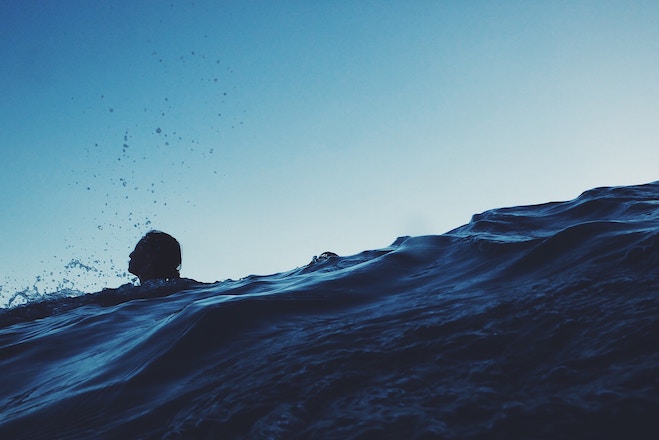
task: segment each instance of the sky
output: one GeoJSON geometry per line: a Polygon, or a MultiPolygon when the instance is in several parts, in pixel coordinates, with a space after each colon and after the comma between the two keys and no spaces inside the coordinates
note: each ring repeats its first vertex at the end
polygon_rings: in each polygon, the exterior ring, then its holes
{"type": "Polygon", "coordinates": [[[132,281],[127,271],[128,255],[143,234],[153,228],[177,237],[183,249],[182,276],[209,282],[285,271],[305,264],[325,250],[345,255],[386,247],[399,236],[438,235],[469,222],[472,215],[492,208],[568,200],[593,187],[646,183],[659,179],[659,4],[655,1],[212,1],[178,1],[0,0],[0,147],[2,152],[0,238],[0,299],[27,288],[44,293],[66,288],[90,292],[132,281]]]}

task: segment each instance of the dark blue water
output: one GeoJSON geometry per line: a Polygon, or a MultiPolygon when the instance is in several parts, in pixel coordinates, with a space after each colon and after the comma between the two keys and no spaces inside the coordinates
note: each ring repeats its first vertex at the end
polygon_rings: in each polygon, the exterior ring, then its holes
{"type": "Polygon", "coordinates": [[[402,237],[389,247],[348,257],[320,258],[308,266],[280,274],[207,285],[187,280],[114,290],[72,298],[57,298],[0,311],[0,438],[144,438],[273,439],[458,438],[462,439],[659,438],[659,182],[641,186],[594,189],[569,202],[499,209],[476,215],[469,224],[440,236],[402,237]]]}

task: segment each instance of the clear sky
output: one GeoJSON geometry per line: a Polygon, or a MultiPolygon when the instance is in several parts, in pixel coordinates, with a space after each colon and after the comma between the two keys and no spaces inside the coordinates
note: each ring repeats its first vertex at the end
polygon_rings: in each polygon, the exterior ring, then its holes
{"type": "Polygon", "coordinates": [[[172,233],[183,245],[183,276],[210,281],[283,271],[308,263],[312,257],[328,249],[342,255],[388,246],[397,236],[440,234],[468,222],[472,214],[492,208],[570,199],[591,187],[643,183],[659,179],[659,1],[205,1],[0,0],[0,146],[2,150],[0,238],[1,296],[34,284],[46,291],[59,284],[88,291],[125,284],[128,255],[143,233],[153,228],[172,233]]]}

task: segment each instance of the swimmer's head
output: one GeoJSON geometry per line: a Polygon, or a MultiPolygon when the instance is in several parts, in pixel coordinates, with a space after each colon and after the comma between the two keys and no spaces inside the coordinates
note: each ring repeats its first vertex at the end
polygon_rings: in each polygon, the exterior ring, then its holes
{"type": "Polygon", "coordinates": [[[129,272],[135,275],[143,282],[154,279],[175,279],[180,278],[179,272],[181,264],[181,251],[179,243],[175,238],[168,234],[163,232],[152,230],[145,235],[137,244],[134,251],[130,255],[129,267],[128,268],[129,272]]]}

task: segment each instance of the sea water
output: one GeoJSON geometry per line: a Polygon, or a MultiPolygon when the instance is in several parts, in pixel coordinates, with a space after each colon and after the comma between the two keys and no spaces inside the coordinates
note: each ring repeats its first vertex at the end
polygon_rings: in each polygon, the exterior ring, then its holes
{"type": "Polygon", "coordinates": [[[320,256],[306,266],[283,273],[208,284],[187,280],[153,282],[85,295],[54,297],[0,311],[0,439],[158,438],[287,439],[445,438],[450,439],[658,438],[659,423],[659,181],[647,185],[592,189],[573,201],[492,210],[474,216],[470,223],[440,236],[401,237],[388,247],[351,256],[320,256]]]}

